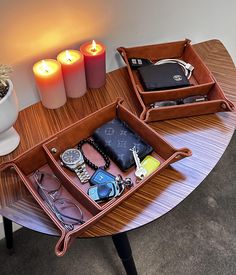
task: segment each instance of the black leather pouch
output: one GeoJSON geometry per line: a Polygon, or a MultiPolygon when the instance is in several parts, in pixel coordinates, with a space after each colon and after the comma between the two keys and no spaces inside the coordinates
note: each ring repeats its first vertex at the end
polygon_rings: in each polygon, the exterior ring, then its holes
{"type": "Polygon", "coordinates": [[[179,64],[173,63],[165,63],[167,64],[155,65],[151,65],[143,67],[138,68],[138,73],[139,71],[140,78],[145,90],[147,91],[154,90],[158,90],[171,89],[189,86],[190,85],[189,81],[185,75],[183,70],[179,64]]]}
{"type": "Polygon", "coordinates": [[[135,163],[132,152],[130,150],[135,146],[138,152],[138,155],[141,161],[143,159],[154,150],[153,148],[142,140],[138,135],[131,130],[127,124],[122,121],[118,119],[113,119],[100,127],[94,132],[93,137],[95,141],[99,146],[117,165],[123,172],[133,166],[135,163]]]}

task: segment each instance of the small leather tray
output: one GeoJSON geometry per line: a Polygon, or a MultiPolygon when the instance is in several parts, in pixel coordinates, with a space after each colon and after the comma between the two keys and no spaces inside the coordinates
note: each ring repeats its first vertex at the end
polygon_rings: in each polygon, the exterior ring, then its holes
{"type": "Polygon", "coordinates": [[[128,72],[136,95],[142,107],[140,118],[146,122],[170,119],[212,113],[222,111],[232,111],[234,107],[233,103],[226,98],[221,88],[211,73],[190,43],[190,40],[186,39],[186,40],[174,42],[152,45],[134,47],[130,48],[120,47],[117,50],[121,55],[127,66],[128,72]],[[191,86],[167,90],[149,91],[145,91],[142,84],[139,76],[137,70],[132,70],[128,61],[129,58],[143,58],[155,62],[162,59],[171,58],[180,59],[194,66],[194,69],[192,75],[189,80],[191,86]],[[207,95],[208,101],[198,103],[194,103],[175,106],[168,106],[156,109],[150,109],[150,104],[160,101],[169,100],[176,100],[196,95],[207,95]]]}
{"type": "MultiPolygon", "coordinates": [[[[74,239],[79,236],[92,225],[130,196],[153,177],[164,169],[168,165],[183,158],[191,155],[191,151],[187,148],[175,149],[158,134],[124,107],[121,100],[117,100],[96,112],[73,124],[19,156],[11,162],[6,163],[2,165],[0,170],[4,170],[8,168],[13,168],[33,197],[55,225],[60,233],[60,238],[55,247],[55,252],[57,256],[63,256],[74,239]],[[154,150],[151,154],[161,163],[158,169],[141,181],[136,181],[135,173],[135,168],[133,167],[123,173],[112,161],[108,171],[115,175],[120,174],[124,177],[132,177],[134,184],[129,190],[127,187],[121,196],[100,204],[92,200],[87,193],[89,187],[89,183],[83,184],[81,183],[75,173],[71,172],[60,164],[60,154],[65,150],[69,148],[75,148],[80,141],[91,136],[97,128],[114,118],[118,118],[123,121],[146,142],[152,146],[154,150]],[[39,194],[33,175],[36,170],[56,175],[60,182],[62,187],[61,194],[64,198],[78,204],[83,213],[84,224],[76,224],[71,232],[65,228],[39,194]]],[[[99,166],[104,162],[101,156],[92,148],[86,143],[83,148],[86,155],[91,161],[99,166]]],[[[88,168],[89,175],[92,175],[94,171],[88,168]]]]}

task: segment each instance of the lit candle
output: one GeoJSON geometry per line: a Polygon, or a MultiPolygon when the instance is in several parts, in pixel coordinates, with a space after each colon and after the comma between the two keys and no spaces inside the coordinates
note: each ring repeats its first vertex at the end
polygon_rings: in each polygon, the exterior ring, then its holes
{"type": "Polygon", "coordinates": [[[106,73],[105,52],[105,47],[102,43],[98,42],[96,43],[93,39],[92,43],[90,42],[85,43],[81,45],[80,50],[84,57],[87,85],[90,88],[99,88],[105,85],[106,79],[106,73]]]}
{"type": "Polygon", "coordinates": [[[61,64],[57,61],[52,59],[47,59],[38,62],[33,66],[33,70],[35,77],[36,83],[41,99],[43,105],[47,108],[51,109],[55,109],[60,107],[66,103],[66,95],[61,68],[61,64]]]}
{"type": "Polygon", "coordinates": [[[67,50],[62,52],[57,56],[57,60],[61,63],[66,93],[68,97],[75,98],[83,96],[86,92],[86,81],[84,63],[84,58],[82,54],[78,51],[74,50],[67,50]]]}

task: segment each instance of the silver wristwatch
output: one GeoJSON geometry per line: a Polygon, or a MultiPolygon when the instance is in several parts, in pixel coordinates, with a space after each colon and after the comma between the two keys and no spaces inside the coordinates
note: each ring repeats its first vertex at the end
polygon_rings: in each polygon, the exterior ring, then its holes
{"type": "Polygon", "coordinates": [[[80,150],[76,149],[66,149],[60,156],[61,160],[61,164],[66,167],[75,172],[81,182],[81,183],[85,183],[89,181],[90,177],[86,169],[86,168],[83,156],[80,150]]]}

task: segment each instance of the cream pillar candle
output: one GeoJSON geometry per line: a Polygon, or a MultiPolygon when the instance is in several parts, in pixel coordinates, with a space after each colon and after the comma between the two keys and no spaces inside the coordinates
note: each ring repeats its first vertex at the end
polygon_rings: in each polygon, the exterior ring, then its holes
{"type": "Polygon", "coordinates": [[[50,109],[54,109],[58,108],[62,106],[66,103],[66,96],[61,67],[61,65],[58,61],[51,59],[46,59],[36,63],[33,67],[33,70],[37,87],[41,98],[42,103],[45,107],[50,109]]]}

